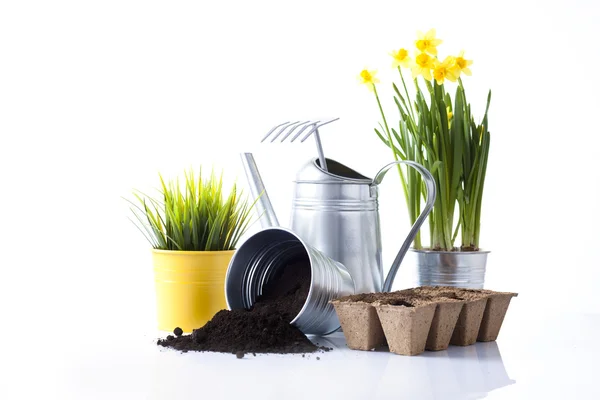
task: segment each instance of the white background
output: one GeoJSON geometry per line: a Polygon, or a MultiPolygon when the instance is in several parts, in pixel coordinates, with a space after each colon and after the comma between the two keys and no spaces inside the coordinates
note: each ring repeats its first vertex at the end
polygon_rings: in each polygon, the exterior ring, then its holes
{"type": "MultiPolygon", "coordinates": [[[[9,338],[20,332],[35,332],[32,338],[48,340],[72,330],[96,343],[103,331],[149,332],[154,325],[154,296],[149,246],[129,221],[126,201],[133,188],[149,190],[157,185],[158,171],[171,178],[191,166],[225,168],[226,176],[245,185],[238,158],[239,151],[253,151],[281,221],[288,221],[291,181],[300,164],[316,153],[312,144],[259,145],[259,140],[270,127],[283,121],[338,115],[342,120],[322,130],[325,154],[371,176],[392,157],[371,131],[379,118],[372,94],[357,84],[356,75],[366,66],[380,71],[382,98],[391,117],[395,114],[388,87],[394,77],[389,51],[412,45],[416,31],[435,28],[444,42],[439,48],[441,55],[466,50],[467,58],[474,58],[473,76],[464,81],[476,115],[482,115],[487,89],[493,89],[490,120],[492,140],[484,203],[481,245],[492,252],[488,263],[487,288],[520,292],[520,302],[549,311],[599,312],[600,255],[597,251],[600,195],[598,148],[600,6],[595,0],[547,1],[270,1],[20,1],[0,3],[0,268],[1,335],[9,338]]],[[[389,264],[409,228],[397,176],[390,174],[381,190],[385,262],[389,264]]],[[[29,359],[7,357],[14,372],[33,367],[29,359]]],[[[28,354],[17,345],[6,351],[28,354]]]]}

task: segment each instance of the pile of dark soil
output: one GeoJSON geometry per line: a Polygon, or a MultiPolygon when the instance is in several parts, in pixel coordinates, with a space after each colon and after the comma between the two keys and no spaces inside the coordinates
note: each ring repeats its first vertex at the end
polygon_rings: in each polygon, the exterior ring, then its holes
{"type": "Polygon", "coordinates": [[[219,311],[214,317],[201,328],[194,330],[191,335],[181,335],[181,330],[175,330],[176,336],[169,335],[166,339],[158,340],[158,345],[184,351],[207,351],[233,353],[240,359],[246,353],[310,353],[319,349],[299,330],[290,323],[303,307],[309,291],[311,277],[309,261],[305,259],[288,265],[284,268],[266,284],[261,295],[250,310],[239,309],[230,311],[226,310],[219,311]]]}

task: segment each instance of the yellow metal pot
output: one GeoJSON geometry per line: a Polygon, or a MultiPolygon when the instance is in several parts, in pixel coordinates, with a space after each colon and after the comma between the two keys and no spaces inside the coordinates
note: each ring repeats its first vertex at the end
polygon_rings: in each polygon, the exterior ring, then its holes
{"type": "Polygon", "coordinates": [[[176,327],[180,327],[185,332],[189,332],[204,325],[218,311],[227,308],[224,291],[224,284],[226,272],[234,251],[183,251],[153,250],[153,261],[156,287],[158,327],[160,330],[171,331],[176,327]]]}

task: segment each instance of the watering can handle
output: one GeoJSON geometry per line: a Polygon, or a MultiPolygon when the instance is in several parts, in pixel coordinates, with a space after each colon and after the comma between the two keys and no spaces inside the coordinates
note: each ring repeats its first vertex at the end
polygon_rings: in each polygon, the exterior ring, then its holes
{"type": "Polygon", "coordinates": [[[410,161],[395,161],[382,168],[376,175],[373,181],[373,185],[379,185],[382,181],[385,175],[393,166],[403,164],[407,165],[417,170],[425,183],[426,189],[426,203],[424,209],[416,220],[411,229],[394,260],[383,286],[383,292],[390,292],[394,279],[406,253],[419,230],[432,209],[434,205],[436,197],[436,186],[434,178],[428,170],[420,164],[410,161]]]}

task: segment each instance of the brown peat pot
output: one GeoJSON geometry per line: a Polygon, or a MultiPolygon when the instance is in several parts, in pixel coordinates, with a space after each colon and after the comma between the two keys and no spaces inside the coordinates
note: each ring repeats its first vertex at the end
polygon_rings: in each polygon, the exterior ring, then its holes
{"type": "Polygon", "coordinates": [[[517,293],[486,291],[489,295],[484,313],[478,335],[477,340],[481,342],[495,341],[497,338],[505,316],[512,298],[517,296],[517,293]]]}
{"type": "Polygon", "coordinates": [[[348,296],[332,301],[341,324],[349,348],[363,350],[372,350],[388,344],[390,351],[404,355],[416,355],[426,350],[437,351],[447,349],[449,345],[467,346],[479,341],[491,341],[496,340],[510,302],[517,293],[447,287],[431,287],[426,286],[388,293],[373,293],[348,296]]]}
{"type": "Polygon", "coordinates": [[[459,316],[461,312],[465,302],[462,300],[441,297],[443,298],[436,298],[437,306],[428,336],[426,346],[426,350],[435,351],[445,350],[448,348],[452,336],[458,321],[459,316]]]}
{"type": "Polygon", "coordinates": [[[461,313],[454,333],[450,344],[463,346],[472,344],[478,341],[493,341],[497,339],[501,327],[511,299],[517,296],[517,293],[507,292],[501,292],[479,289],[467,289],[451,287],[418,287],[420,288],[408,289],[407,292],[419,294],[424,294],[436,297],[448,297],[462,299],[466,302],[461,313]]]}
{"type": "Polygon", "coordinates": [[[331,301],[338,316],[348,347],[355,350],[372,350],[386,345],[386,339],[377,313],[372,303],[389,295],[385,293],[377,293],[375,294],[363,294],[348,296],[337,300],[331,301]]]}
{"type": "Polygon", "coordinates": [[[436,308],[436,304],[431,300],[422,299],[409,296],[404,297],[398,296],[393,299],[388,299],[374,305],[376,309],[391,352],[402,355],[417,355],[424,352],[429,332],[436,308]]]}
{"type": "Polygon", "coordinates": [[[473,293],[461,293],[458,297],[465,301],[464,305],[461,311],[455,328],[450,341],[450,344],[460,346],[466,346],[474,344],[477,340],[478,334],[487,302],[487,296],[473,293]]]}
{"type": "Polygon", "coordinates": [[[333,304],[339,319],[346,341],[348,347],[355,350],[372,350],[386,345],[386,341],[380,321],[374,306],[368,303],[362,302],[335,302],[334,300],[333,304]]]}

